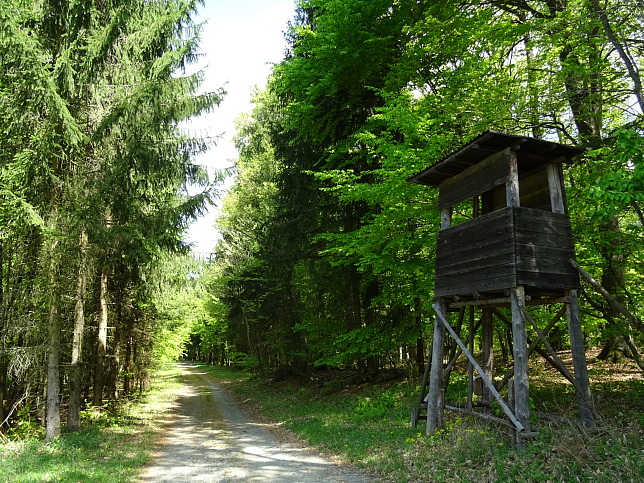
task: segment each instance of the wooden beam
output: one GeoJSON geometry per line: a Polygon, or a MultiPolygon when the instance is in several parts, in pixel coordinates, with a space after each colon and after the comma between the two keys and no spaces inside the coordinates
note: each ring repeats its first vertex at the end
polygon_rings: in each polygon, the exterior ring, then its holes
{"type": "MultiPolygon", "coordinates": [[[[469,311],[468,326],[468,346],[471,353],[474,353],[474,334],[475,332],[474,327],[475,313],[474,315],[475,307],[471,306],[469,311]]],[[[468,392],[467,405],[468,409],[472,409],[473,399],[474,385],[474,381],[473,368],[472,364],[468,360],[468,392]]]]}
{"type": "Polygon", "coordinates": [[[456,341],[462,351],[479,374],[481,378],[501,407],[504,412],[512,422],[517,430],[523,431],[526,427],[513,413],[507,405],[504,399],[498,392],[490,380],[465,345],[460,339],[448,322],[443,314],[442,309],[438,304],[434,304],[433,307],[437,314],[437,320],[440,320],[445,328],[456,341]]]}
{"type": "MultiPolygon", "coordinates": [[[[475,306],[498,305],[508,305],[511,301],[510,297],[497,297],[499,298],[484,299],[472,300],[468,300],[448,303],[448,307],[451,308],[461,307],[468,306],[475,306]]],[[[530,296],[526,296],[526,300],[530,300],[530,296]]]]}
{"type": "Polygon", "coordinates": [[[591,393],[582,334],[576,290],[570,290],[568,294],[570,301],[567,307],[567,312],[572,356],[576,382],[576,394],[580,411],[580,418],[582,423],[586,426],[590,426],[596,418],[596,415],[591,393]]]}
{"type": "Polygon", "coordinates": [[[546,168],[552,213],[566,213],[563,186],[563,179],[561,171],[561,164],[550,163],[546,164],[546,168]]]}
{"type": "Polygon", "coordinates": [[[508,153],[509,169],[508,177],[506,183],[506,206],[520,206],[519,176],[518,167],[518,160],[516,152],[512,150],[508,153]]]}
{"type": "MultiPolygon", "coordinates": [[[[529,431],[530,417],[529,387],[528,370],[528,357],[527,352],[528,348],[527,339],[526,324],[522,309],[525,305],[525,296],[524,287],[520,286],[511,289],[512,330],[513,338],[514,378],[514,410],[517,418],[524,427],[525,431],[529,431]]],[[[521,446],[522,442],[518,436],[516,445],[521,446]]]]}
{"type": "Polygon", "coordinates": [[[508,422],[508,421],[486,413],[483,413],[451,405],[445,405],[445,409],[460,413],[482,418],[491,421],[505,425],[510,427],[514,429],[514,426],[508,422]]]}
{"type": "Polygon", "coordinates": [[[569,262],[580,274],[585,279],[607,300],[612,307],[621,313],[634,325],[641,331],[644,332],[644,323],[633,315],[620,303],[610,295],[606,289],[587,272],[574,260],[570,258],[569,262]]]}
{"type": "MultiPolygon", "coordinates": [[[[429,391],[427,398],[427,411],[426,430],[427,434],[432,435],[440,428],[440,421],[442,421],[442,414],[443,409],[439,403],[442,386],[442,365],[445,331],[445,326],[441,322],[440,318],[437,314],[434,324],[432,347],[432,361],[430,370],[429,391]]],[[[440,305],[435,303],[434,308],[438,307],[437,312],[441,314],[444,306],[441,301],[440,305]]]]}
{"type": "Polygon", "coordinates": [[[429,352],[423,375],[421,386],[415,409],[412,413],[412,425],[415,429],[420,418],[420,411],[423,404],[426,396],[425,391],[428,382],[432,358],[432,346],[429,346],[429,352]]]}
{"type": "MultiPolygon", "coordinates": [[[[543,331],[546,336],[549,332],[566,312],[566,307],[562,307],[545,328],[543,331]]],[[[510,378],[514,376],[514,368],[512,368],[507,371],[502,380],[500,386],[501,388],[505,386],[510,378]]],[[[529,358],[537,348],[541,340],[537,339],[531,342],[528,351],[528,356],[529,358]]],[[[511,322],[506,319],[504,315],[497,310],[493,308],[493,313],[502,321],[511,328],[511,322]]]]}
{"type": "Polygon", "coordinates": [[[560,359],[541,329],[538,326],[527,310],[523,306],[522,311],[525,318],[530,321],[537,334],[538,338],[544,345],[549,352],[559,371],[576,389],[578,389],[576,380],[570,373],[561,359],[560,359]]]}
{"type": "MultiPolygon", "coordinates": [[[[493,337],[493,320],[491,308],[484,308],[482,311],[482,339],[483,353],[482,366],[484,371],[489,379],[493,379],[494,369],[494,360],[493,337]]],[[[485,401],[490,401],[490,394],[488,389],[484,385],[482,396],[485,401]]]]}

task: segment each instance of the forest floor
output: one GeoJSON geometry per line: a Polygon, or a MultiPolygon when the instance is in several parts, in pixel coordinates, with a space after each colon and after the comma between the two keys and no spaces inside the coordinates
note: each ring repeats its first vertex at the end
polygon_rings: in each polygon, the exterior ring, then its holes
{"type": "MultiPolygon", "coordinates": [[[[531,404],[539,415],[531,424],[536,436],[525,449],[518,451],[513,447],[507,427],[454,412],[446,412],[444,428],[433,437],[424,433],[424,421],[415,429],[410,424],[410,410],[417,402],[420,379],[409,369],[382,370],[368,383],[362,382],[349,371],[319,370],[305,378],[277,374],[233,380],[231,384],[237,396],[254,404],[262,413],[283,425],[309,444],[380,477],[382,481],[401,483],[434,482],[533,482],[604,481],[635,482],[644,481],[644,375],[632,360],[597,361],[597,349],[587,352],[589,376],[599,418],[594,428],[585,428],[576,423],[577,405],[572,385],[540,357],[530,358],[531,404]]],[[[466,395],[467,379],[465,367],[457,366],[450,383],[450,400],[459,400],[466,395]]],[[[563,351],[558,354],[567,366],[571,363],[569,352],[563,351]]],[[[508,364],[499,359],[495,364],[501,374],[508,364]]],[[[221,369],[202,366],[204,370],[217,372],[221,369]]]]}
{"type": "Polygon", "coordinates": [[[245,480],[250,482],[277,481],[286,483],[331,482],[361,483],[373,480],[355,470],[351,469],[307,448],[277,424],[261,420],[257,414],[252,418],[214,377],[202,371],[196,366],[183,363],[181,367],[184,379],[184,384],[164,425],[163,435],[154,453],[153,462],[142,472],[139,482],[224,482],[245,480]]]}

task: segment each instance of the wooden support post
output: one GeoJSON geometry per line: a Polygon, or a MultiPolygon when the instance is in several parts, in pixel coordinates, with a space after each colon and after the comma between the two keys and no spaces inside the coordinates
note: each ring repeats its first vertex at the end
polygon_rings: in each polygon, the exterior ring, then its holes
{"type": "MultiPolygon", "coordinates": [[[[472,364],[468,360],[468,388],[467,409],[472,410],[473,404],[474,382],[473,368],[472,364]]],[[[468,323],[468,345],[469,349],[472,354],[474,353],[474,307],[470,306],[469,318],[468,323]]]]}
{"type": "MultiPolygon", "coordinates": [[[[523,313],[523,309],[525,306],[525,294],[524,287],[520,286],[512,289],[510,294],[511,300],[514,368],[514,413],[517,418],[524,427],[526,432],[529,432],[530,421],[529,383],[528,374],[528,353],[526,323],[523,313]]],[[[523,447],[524,441],[518,431],[516,434],[516,444],[518,448],[523,447]]]]}
{"type": "Polygon", "coordinates": [[[560,163],[549,163],[545,165],[549,189],[551,205],[551,209],[553,213],[558,213],[565,214],[565,204],[564,195],[563,178],[560,163]]]}
{"type": "MultiPolygon", "coordinates": [[[[482,354],[483,352],[482,368],[488,378],[492,381],[494,376],[493,351],[493,325],[492,310],[488,308],[484,308],[482,311],[482,354]]],[[[487,402],[491,401],[490,392],[486,386],[483,386],[482,395],[483,400],[487,402]]],[[[489,406],[485,407],[489,410],[489,406]]]]}
{"type": "Polygon", "coordinates": [[[582,424],[588,426],[592,425],[596,417],[591,393],[582,334],[579,314],[579,310],[576,290],[568,290],[569,303],[567,306],[567,313],[572,355],[576,384],[576,393],[580,411],[580,417],[582,424]]]}
{"type": "MultiPolygon", "coordinates": [[[[442,418],[443,407],[440,403],[440,392],[442,389],[442,374],[443,370],[442,366],[445,332],[445,327],[438,313],[435,319],[432,344],[432,358],[429,381],[429,392],[427,398],[427,413],[426,430],[427,434],[432,435],[439,429],[442,418]]],[[[441,313],[445,313],[444,304],[441,301],[439,305],[441,313]]]]}
{"type": "Polygon", "coordinates": [[[517,156],[515,151],[511,150],[508,155],[509,165],[509,174],[508,179],[506,182],[506,206],[520,206],[518,162],[517,156]]]}
{"type": "MultiPolygon", "coordinates": [[[[446,344],[446,349],[448,348],[447,358],[448,362],[447,366],[445,366],[443,376],[443,387],[447,387],[449,383],[449,379],[455,362],[456,362],[456,355],[459,350],[458,346],[454,340],[451,344],[446,344]]],[[[465,314],[465,307],[461,307],[456,325],[456,329],[457,333],[461,332],[462,327],[465,314]]]]}
{"type": "MultiPolygon", "coordinates": [[[[443,377],[443,370],[442,366],[445,334],[445,327],[441,319],[441,315],[446,313],[446,304],[441,298],[437,305],[440,311],[436,316],[435,320],[432,344],[432,361],[430,370],[429,391],[427,398],[427,412],[426,433],[432,435],[439,429],[441,429],[443,406],[440,402],[443,377]]],[[[441,213],[441,230],[445,229],[450,227],[452,222],[452,206],[447,206],[442,208],[441,213]]]]}

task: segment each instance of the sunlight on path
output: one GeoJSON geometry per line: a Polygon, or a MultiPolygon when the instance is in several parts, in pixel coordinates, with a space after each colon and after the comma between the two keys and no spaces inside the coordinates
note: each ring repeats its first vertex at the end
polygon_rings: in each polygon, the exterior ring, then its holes
{"type": "Polygon", "coordinates": [[[166,429],[163,440],[155,456],[155,462],[141,475],[140,482],[227,482],[231,481],[312,483],[331,482],[361,483],[373,480],[347,470],[294,444],[282,442],[264,425],[252,422],[234,403],[209,375],[197,371],[195,367],[183,364],[182,368],[185,385],[178,398],[174,409],[175,416],[166,429]]]}

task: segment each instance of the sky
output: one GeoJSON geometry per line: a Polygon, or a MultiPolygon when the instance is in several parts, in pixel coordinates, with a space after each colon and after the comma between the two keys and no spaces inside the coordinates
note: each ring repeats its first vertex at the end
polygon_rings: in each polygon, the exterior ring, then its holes
{"type": "MultiPolygon", "coordinates": [[[[263,88],[272,63],[278,63],[282,58],[286,45],[283,34],[294,12],[294,0],[205,0],[205,5],[201,10],[197,22],[206,21],[202,34],[201,49],[205,56],[199,65],[205,72],[203,91],[214,91],[222,87],[228,92],[221,105],[212,112],[191,122],[190,129],[195,129],[210,136],[223,136],[206,154],[196,159],[197,163],[207,166],[211,171],[233,166],[237,154],[232,141],[234,134],[236,118],[242,113],[252,111],[251,97],[256,87],[263,88]]],[[[210,208],[208,214],[192,224],[188,230],[186,241],[192,243],[194,252],[206,254],[212,252],[217,238],[214,222],[217,206],[210,208]]]]}

